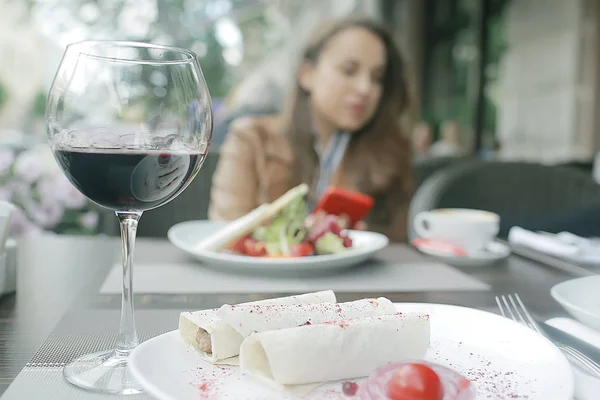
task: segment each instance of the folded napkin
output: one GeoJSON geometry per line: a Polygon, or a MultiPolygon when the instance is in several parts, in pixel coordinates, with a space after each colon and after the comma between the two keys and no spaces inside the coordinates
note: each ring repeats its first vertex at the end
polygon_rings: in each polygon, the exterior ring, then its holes
{"type": "Polygon", "coordinates": [[[509,231],[508,240],[511,245],[517,245],[527,247],[549,255],[561,258],[579,264],[600,264],[600,243],[594,240],[585,238],[566,232],[562,232],[557,234],[539,233],[529,231],[519,227],[514,227],[509,231]]]}
{"type": "MultiPolygon", "coordinates": [[[[600,332],[594,330],[584,325],[579,322],[569,318],[554,318],[546,321],[546,323],[571,335],[585,341],[590,344],[600,348],[600,332]]],[[[600,392],[600,379],[597,379],[580,370],[579,367],[573,367],[575,383],[575,398],[578,400],[597,400],[600,392]]]]}

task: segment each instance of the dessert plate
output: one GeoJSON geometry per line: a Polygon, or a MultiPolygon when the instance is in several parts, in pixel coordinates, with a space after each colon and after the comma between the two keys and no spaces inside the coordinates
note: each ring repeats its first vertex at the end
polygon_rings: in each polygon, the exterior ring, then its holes
{"type": "MultiPolygon", "coordinates": [[[[400,303],[396,305],[399,311],[421,310],[430,313],[431,329],[431,342],[426,360],[446,366],[465,376],[473,382],[477,389],[478,399],[517,399],[571,400],[573,394],[573,375],[571,367],[560,351],[549,341],[535,332],[515,322],[495,314],[475,309],[448,305],[434,304],[400,303]]],[[[238,367],[213,365],[202,360],[194,350],[185,346],[176,330],[143,342],[131,353],[129,365],[133,375],[149,394],[160,400],[207,399],[233,399],[248,400],[293,399],[292,394],[285,394],[262,384],[250,377],[241,374],[238,367]]],[[[342,393],[342,382],[330,382],[317,387],[302,399],[349,399],[342,393]]],[[[364,379],[351,379],[360,385],[364,379]]]]}

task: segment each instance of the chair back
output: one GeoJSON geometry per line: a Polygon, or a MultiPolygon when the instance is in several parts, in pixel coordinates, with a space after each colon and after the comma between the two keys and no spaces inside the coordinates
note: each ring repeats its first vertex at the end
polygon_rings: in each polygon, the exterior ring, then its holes
{"type": "Polygon", "coordinates": [[[413,160],[412,166],[415,180],[415,186],[418,187],[432,175],[440,170],[456,164],[472,160],[472,157],[430,157],[426,158],[413,160]]]}
{"type": "Polygon", "coordinates": [[[439,208],[469,208],[485,210],[508,216],[517,223],[521,220],[539,219],[589,206],[600,205],[600,187],[589,174],[571,167],[553,166],[523,162],[481,161],[474,161],[456,165],[439,171],[430,176],[415,192],[409,210],[409,238],[415,237],[412,222],[419,212],[439,208]]]}

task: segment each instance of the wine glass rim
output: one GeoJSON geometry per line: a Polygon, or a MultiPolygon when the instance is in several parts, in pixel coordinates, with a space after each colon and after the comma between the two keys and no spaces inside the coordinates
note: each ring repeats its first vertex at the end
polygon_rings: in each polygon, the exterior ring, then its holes
{"type": "Polygon", "coordinates": [[[144,42],[121,40],[85,40],[67,44],[67,51],[78,51],[80,55],[99,60],[128,63],[152,65],[179,64],[186,64],[193,63],[197,58],[197,54],[192,51],[183,48],[167,45],[163,45],[144,42]],[[125,48],[143,48],[161,50],[167,51],[175,53],[179,53],[184,56],[184,59],[178,60],[160,60],[137,58],[139,59],[129,58],[111,57],[102,55],[94,54],[85,51],[86,48],[89,49],[101,46],[109,46],[125,48]]]}

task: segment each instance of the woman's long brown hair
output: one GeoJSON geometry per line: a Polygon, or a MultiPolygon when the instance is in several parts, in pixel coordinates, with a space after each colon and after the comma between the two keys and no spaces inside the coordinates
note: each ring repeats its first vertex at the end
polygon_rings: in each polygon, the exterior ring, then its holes
{"type": "Polygon", "coordinates": [[[376,35],[384,44],[386,51],[386,68],[382,82],[383,92],[377,109],[372,119],[357,132],[353,132],[350,144],[344,162],[360,167],[351,169],[360,171],[360,176],[354,177],[364,191],[378,194],[397,172],[399,158],[411,157],[408,142],[402,133],[399,120],[407,108],[409,103],[407,86],[405,80],[405,66],[399,51],[394,42],[392,36],[384,26],[370,18],[358,16],[349,16],[344,18],[334,20],[317,30],[301,54],[300,63],[286,108],[283,114],[283,129],[296,154],[294,170],[295,183],[305,182],[310,184],[314,176],[318,160],[313,144],[314,139],[312,130],[309,100],[310,94],[303,90],[298,81],[299,70],[305,62],[317,63],[321,52],[331,39],[344,30],[357,27],[366,29],[376,35]]]}

